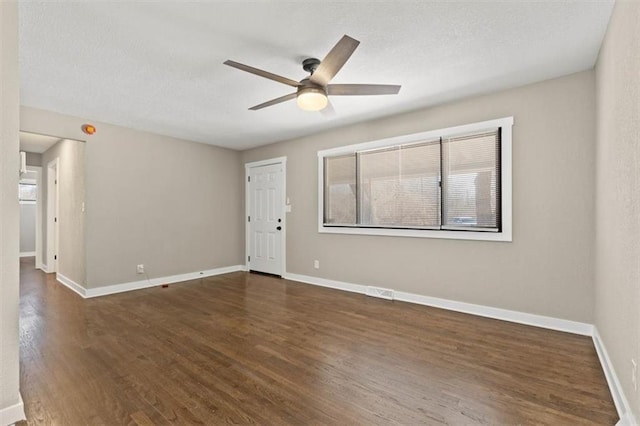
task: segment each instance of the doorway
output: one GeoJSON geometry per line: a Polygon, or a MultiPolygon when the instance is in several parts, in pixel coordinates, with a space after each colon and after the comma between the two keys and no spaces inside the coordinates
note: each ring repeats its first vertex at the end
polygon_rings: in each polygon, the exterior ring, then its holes
{"type": "Polygon", "coordinates": [[[36,250],[35,266],[47,273],[55,273],[57,281],[83,286],[85,281],[84,227],[85,197],[85,142],[62,137],[30,132],[20,130],[20,150],[25,153],[26,167],[35,166],[41,168],[41,176],[42,184],[37,196],[38,212],[41,216],[41,223],[36,225],[36,236],[41,248],[36,250]]]}
{"type": "Polygon", "coordinates": [[[41,269],[42,257],[42,238],[41,231],[42,211],[41,207],[42,199],[42,167],[27,165],[25,171],[21,174],[19,182],[20,228],[20,257],[35,257],[35,264],[36,268],[41,269]]]}
{"type": "Polygon", "coordinates": [[[246,180],[246,238],[247,270],[265,273],[281,276],[285,273],[286,245],[286,231],[285,208],[286,157],[245,164],[246,180]]]}

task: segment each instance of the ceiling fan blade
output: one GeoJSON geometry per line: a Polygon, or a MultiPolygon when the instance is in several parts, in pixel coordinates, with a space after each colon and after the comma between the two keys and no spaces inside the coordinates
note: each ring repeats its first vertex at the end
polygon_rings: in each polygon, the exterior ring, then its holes
{"type": "Polygon", "coordinates": [[[336,115],[336,112],[331,102],[329,101],[328,100],[327,106],[321,110],[320,111],[322,115],[328,118],[330,118],[336,115]]]}
{"type": "Polygon", "coordinates": [[[251,110],[258,110],[264,108],[284,102],[290,100],[295,99],[297,95],[297,93],[290,93],[292,94],[285,95],[271,100],[255,106],[248,109],[251,110]]]}
{"type": "Polygon", "coordinates": [[[337,96],[351,96],[374,95],[388,95],[397,94],[402,86],[398,85],[389,85],[367,84],[332,84],[327,86],[326,90],[328,95],[337,96]]]}
{"type": "Polygon", "coordinates": [[[256,68],[230,60],[226,60],[224,64],[259,76],[278,82],[291,86],[296,87],[300,86],[300,83],[294,80],[284,77],[256,68]]]}
{"type": "Polygon", "coordinates": [[[326,86],[332,78],[336,75],[353,53],[358,46],[360,42],[346,35],[344,35],[340,41],[334,46],[321,62],[310,78],[311,82],[322,86],[326,86]]]}

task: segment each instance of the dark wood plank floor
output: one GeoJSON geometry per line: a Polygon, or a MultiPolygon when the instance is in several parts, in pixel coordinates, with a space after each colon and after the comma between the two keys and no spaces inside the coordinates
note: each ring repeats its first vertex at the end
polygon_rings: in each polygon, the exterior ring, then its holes
{"type": "Polygon", "coordinates": [[[234,423],[287,424],[580,424],[613,425],[618,419],[590,338],[519,325],[400,302],[392,302],[258,275],[235,273],[180,284],[85,300],[33,267],[33,259],[23,259],[21,281],[21,388],[29,424],[99,425],[130,424],[211,424],[234,423]]]}

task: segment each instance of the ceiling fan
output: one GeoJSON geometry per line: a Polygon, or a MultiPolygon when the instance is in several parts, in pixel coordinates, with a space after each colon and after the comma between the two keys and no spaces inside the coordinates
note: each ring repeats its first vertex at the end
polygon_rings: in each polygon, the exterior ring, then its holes
{"type": "Polygon", "coordinates": [[[249,108],[251,110],[258,110],[297,98],[297,104],[302,110],[332,112],[333,110],[327,96],[389,95],[398,93],[402,86],[396,85],[358,84],[329,84],[332,78],[337,74],[354,52],[360,42],[348,36],[344,35],[325,57],[322,61],[312,58],[305,59],[302,64],[304,70],[310,73],[310,77],[303,78],[300,82],[230,60],[226,60],[223,64],[296,88],[296,92],[279,97],[249,108]]]}

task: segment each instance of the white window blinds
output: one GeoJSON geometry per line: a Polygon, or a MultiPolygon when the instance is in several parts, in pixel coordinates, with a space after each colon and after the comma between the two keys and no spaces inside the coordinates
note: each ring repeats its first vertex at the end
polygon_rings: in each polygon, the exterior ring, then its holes
{"type": "Polygon", "coordinates": [[[354,152],[350,154],[324,158],[324,225],[370,228],[393,228],[499,232],[501,228],[501,194],[500,169],[501,147],[500,128],[476,133],[415,143],[354,152]]]}
{"type": "Polygon", "coordinates": [[[479,228],[489,230],[498,230],[500,223],[500,162],[500,133],[498,129],[494,131],[483,133],[444,139],[442,143],[443,160],[442,165],[443,185],[442,190],[444,198],[443,207],[443,228],[449,229],[468,228],[479,228]]]}
{"type": "Polygon", "coordinates": [[[358,153],[358,176],[360,225],[366,226],[433,228],[440,226],[440,205],[439,172],[440,163],[439,140],[420,144],[394,147],[386,149],[358,153]]]}
{"type": "Polygon", "coordinates": [[[325,178],[324,195],[324,222],[335,226],[344,225],[356,225],[356,158],[355,154],[333,157],[326,157],[324,161],[324,174],[325,178]]]}

